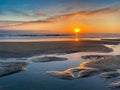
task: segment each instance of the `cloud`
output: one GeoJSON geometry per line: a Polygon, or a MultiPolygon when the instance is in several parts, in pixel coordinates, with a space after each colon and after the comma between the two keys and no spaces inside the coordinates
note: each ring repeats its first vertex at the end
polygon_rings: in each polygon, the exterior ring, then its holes
{"type": "Polygon", "coordinates": [[[108,7],[106,8],[102,8],[94,10],[86,10],[80,11],[73,13],[68,14],[58,15],[48,18],[48,20],[61,20],[75,16],[82,17],[86,17],[84,18],[88,17],[91,17],[96,15],[97,16],[106,15],[116,13],[120,11],[120,7],[108,7]]]}
{"type": "Polygon", "coordinates": [[[44,17],[48,16],[44,13],[40,12],[26,11],[17,9],[8,9],[6,10],[0,9],[0,15],[9,15],[16,16],[29,17],[35,18],[38,17],[43,17],[44,15],[44,17]]]}
{"type": "Polygon", "coordinates": [[[0,27],[9,26],[17,25],[25,22],[19,21],[12,21],[8,20],[10,21],[0,21],[0,27]]]}
{"type": "Polygon", "coordinates": [[[116,7],[118,8],[115,7],[113,8],[104,8],[91,11],[90,10],[87,14],[86,12],[86,15],[90,15],[101,14],[106,14],[115,13],[119,11],[120,11],[120,8],[116,7]]]}
{"type": "MultiPolygon", "coordinates": [[[[120,10],[120,7],[118,6],[110,6],[112,7],[108,7],[91,10],[90,9],[88,10],[84,10],[72,13],[65,14],[53,16],[51,17],[46,18],[43,20],[28,21],[24,22],[16,21],[0,21],[0,28],[4,28],[9,27],[9,28],[14,26],[14,27],[18,26],[16,27],[25,26],[26,26],[26,28],[30,25],[34,24],[35,26],[35,23],[38,27],[40,26],[41,28],[44,23],[45,25],[48,24],[52,25],[52,23],[56,24],[60,24],[61,25],[65,24],[66,21],[68,23],[70,19],[73,23],[74,22],[76,17],[85,19],[87,18],[102,17],[103,17],[103,15],[108,17],[108,15],[111,16],[113,16],[113,14],[118,15],[120,10]],[[59,22],[61,23],[58,23],[59,22]]],[[[47,15],[43,13],[39,12],[37,13],[32,13],[35,15],[41,16],[45,16],[47,17],[47,15]]],[[[70,10],[73,8],[68,8],[65,10],[70,9],[70,10]]],[[[25,14],[21,12],[23,15],[28,15],[26,14],[25,14]]]]}
{"type": "Polygon", "coordinates": [[[47,17],[48,15],[44,13],[40,12],[36,12],[35,14],[34,12],[34,16],[38,16],[39,17],[40,16],[47,17]]]}
{"type": "Polygon", "coordinates": [[[25,21],[27,22],[19,21],[0,21],[0,28],[4,29],[4,28],[8,27],[6,28],[11,27],[15,27],[25,25],[34,24],[38,24],[42,23],[40,24],[50,23],[54,21],[41,20],[36,20],[38,21],[25,21]]]}
{"type": "Polygon", "coordinates": [[[54,21],[46,20],[34,20],[36,21],[31,21],[23,22],[22,24],[35,23],[50,23],[54,21]]]}

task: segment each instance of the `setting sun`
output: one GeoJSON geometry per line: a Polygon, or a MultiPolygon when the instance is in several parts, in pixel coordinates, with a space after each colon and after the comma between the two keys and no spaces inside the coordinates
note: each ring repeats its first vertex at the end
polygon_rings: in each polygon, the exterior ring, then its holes
{"type": "Polygon", "coordinates": [[[74,32],[79,33],[80,32],[80,28],[76,28],[75,27],[74,32]]]}

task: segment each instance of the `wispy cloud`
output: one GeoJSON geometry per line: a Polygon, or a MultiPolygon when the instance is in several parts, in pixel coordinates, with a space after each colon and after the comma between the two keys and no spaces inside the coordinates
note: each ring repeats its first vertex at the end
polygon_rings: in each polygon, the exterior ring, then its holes
{"type": "Polygon", "coordinates": [[[116,13],[116,12],[120,11],[120,8],[116,7],[110,8],[112,7],[107,7],[109,8],[104,8],[91,11],[87,12],[86,15],[91,15],[104,14],[116,13]]]}
{"type": "Polygon", "coordinates": [[[105,15],[113,15],[114,13],[118,13],[120,11],[120,7],[105,7],[107,8],[102,8],[94,10],[86,10],[80,11],[73,13],[68,14],[58,15],[48,18],[48,20],[63,20],[67,18],[69,18],[74,16],[83,17],[81,18],[85,17],[86,19],[86,15],[88,17],[96,16],[94,15],[98,16],[105,15]]]}
{"type": "Polygon", "coordinates": [[[19,21],[13,21],[7,20],[9,21],[0,21],[0,27],[12,26],[19,25],[25,22],[19,21]]]}
{"type": "MultiPolygon", "coordinates": [[[[37,12],[38,13],[33,13],[35,17],[35,15],[38,16],[45,16],[49,18],[47,18],[43,20],[28,21],[24,22],[18,21],[0,21],[0,27],[11,26],[18,26],[27,24],[32,23],[50,23],[60,21],[64,21],[68,19],[71,19],[72,17],[87,18],[96,17],[94,16],[100,17],[104,15],[108,16],[109,15],[113,15],[114,13],[118,13],[120,11],[120,7],[118,6],[114,6],[110,7],[107,7],[98,9],[90,10],[85,10],[72,13],[59,15],[54,16],[50,17],[48,17],[45,13],[37,12]]],[[[25,16],[31,16],[29,14],[22,12],[16,11],[18,10],[14,10],[14,14],[15,12],[18,13],[19,12],[21,14],[25,16]]],[[[67,9],[70,10],[73,8],[67,8],[66,11],[67,9]]]]}
{"type": "Polygon", "coordinates": [[[41,12],[37,12],[32,15],[40,17],[41,16],[45,17],[49,16],[45,13],[41,12]]]}
{"type": "Polygon", "coordinates": [[[50,23],[54,21],[41,20],[33,21],[25,21],[27,22],[21,21],[13,21],[7,20],[9,21],[0,21],[0,28],[12,27],[15,26],[13,27],[20,26],[30,24],[36,24],[39,23],[37,24],[43,23],[41,24],[50,23]]]}

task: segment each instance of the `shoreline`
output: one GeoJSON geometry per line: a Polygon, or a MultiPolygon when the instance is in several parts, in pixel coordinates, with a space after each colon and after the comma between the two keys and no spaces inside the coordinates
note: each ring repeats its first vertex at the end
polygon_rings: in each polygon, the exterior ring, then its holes
{"type": "Polygon", "coordinates": [[[0,58],[15,58],[30,57],[35,55],[52,54],[63,54],[67,53],[66,54],[78,52],[102,52],[106,53],[114,51],[112,49],[106,46],[105,45],[105,44],[110,45],[118,45],[120,43],[119,41],[117,42],[112,41],[108,40],[81,40],[76,42],[74,41],[53,41],[49,42],[51,41],[43,42],[0,42],[0,58]]]}

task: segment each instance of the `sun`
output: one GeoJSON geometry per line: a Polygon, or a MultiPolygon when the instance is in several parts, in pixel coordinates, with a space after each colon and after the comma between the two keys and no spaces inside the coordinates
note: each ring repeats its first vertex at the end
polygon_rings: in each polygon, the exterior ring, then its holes
{"type": "Polygon", "coordinates": [[[77,33],[79,33],[81,31],[80,28],[74,28],[74,32],[77,33]]]}

